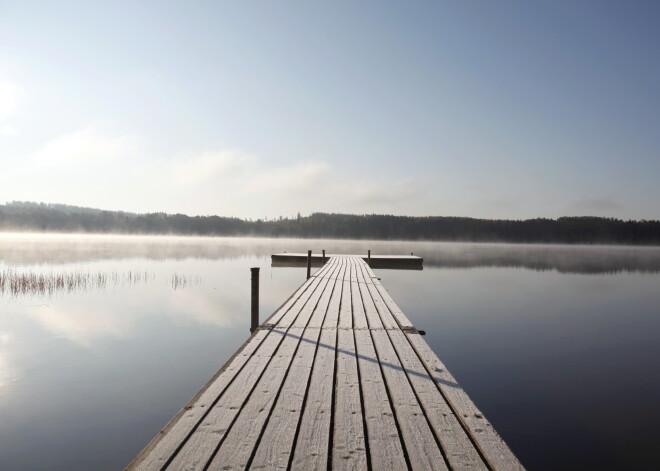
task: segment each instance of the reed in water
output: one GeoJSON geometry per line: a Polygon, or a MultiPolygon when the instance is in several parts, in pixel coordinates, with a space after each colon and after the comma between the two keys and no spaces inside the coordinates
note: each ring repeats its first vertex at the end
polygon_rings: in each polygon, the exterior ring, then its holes
{"type": "Polygon", "coordinates": [[[8,295],[14,297],[29,295],[51,295],[60,292],[88,291],[94,289],[102,290],[111,287],[142,284],[154,280],[154,273],[129,270],[125,272],[101,272],[93,273],[80,270],[71,272],[56,273],[52,272],[47,273],[30,271],[24,272],[8,268],[0,271],[0,295],[8,295]]]}
{"type": "Polygon", "coordinates": [[[201,277],[199,276],[184,275],[176,273],[172,275],[171,281],[171,285],[174,290],[183,289],[189,286],[199,286],[201,283],[201,277]]]}

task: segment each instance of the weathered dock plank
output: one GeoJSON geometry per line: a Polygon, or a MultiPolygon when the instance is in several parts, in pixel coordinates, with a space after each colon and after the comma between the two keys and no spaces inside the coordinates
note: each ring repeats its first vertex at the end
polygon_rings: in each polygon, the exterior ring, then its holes
{"type": "Polygon", "coordinates": [[[357,363],[355,342],[353,332],[345,329],[338,329],[336,372],[335,401],[333,412],[333,422],[334,422],[331,453],[332,457],[332,468],[338,470],[358,470],[367,469],[367,457],[361,389],[357,363]]]}
{"type": "Polygon", "coordinates": [[[357,470],[368,469],[367,451],[365,439],[365,419],[363,413],[363,401],[357,359],[357,353],[353,330],[353,310],[351,274],[355,269],[355,262],[351,259],[347,259],[349,264],[342,292],[342,301],[337,336],[335,387],[334,406],[333,411],[332,448],[330,452],[332,456],[331,469],[340,470],[357,470]]]}
{"type": "Polygon", "coordinates": [[[424,340],[417,334],[408,334],[407,337],[426,365],[428,373],[436,383],[457,417],[462,423],[485,460],[493,470],[524,470],[524,468],[510,449],[497,433],[492,426],[476,406],[424,340]]]}
{"type": "Polygon", "coordinates": [[[327,468],[330,437],[331,439],[330,427],[332,415],[332,404],[337,335],[337,325],[342,302],[347,302],[342,297],[343,287],[347,265],[346,260],[342,260],[342,270],[337,280],[330,305],[324,321],[323,328],[316,352],[313,371],[304,405],[304,411],[300,421],[292,465],[292,469],[319,470],[327,468]]]}
{"type": "MultiPolygon", "coordinates": [[[[361,289],[362,301],[366,311],[369,330],[383,378],[389,398],[405,447],[408,459],[413,469],[426,470],[447,470],[441,449],[436,445],[434,436],[430,428],[423,411],[408,381],[388,336],[386,329],[396,328],[396,324],[392,316],[387,317],[378,310],[370,293],[369,288],[372,283],[371,278],[365,277],[365,271],[361,270],[358,280],[361,289]]],[[[381,447],[385,444],[375,444],[381,447]]]]}
{"type": "Polygon", "coordinates": [[[383,302],[386,305],[389,312],[394,318],[401,329],[415,329],[409,318],[404,314],[389,295],[377,276],[376,277],[371,268],[365,265],[363,268],[368,274],[373,284],[373,288],[378,291],[383,302]]]}
{"type": "Polygon", "coordinates": [[[399,330],[387,330],[408,380],[415,392],[416,397],[423,409],[449,465],[453,469],[488,470],[486,466],[463,427],[447,403],[434,384],[430,381],[422,363],[406,338],[406,334],[399,330]]]}
{"type": "Polygon", "coordinates": [[[360,257],[334,256],[296,291],[248,340],[244,345],[171,422],[164,428],[126,469],[132,470],[236,470],[240,469],[343,470],[519,470],[524,468],[394,302],[371,269],[360,257]]]}

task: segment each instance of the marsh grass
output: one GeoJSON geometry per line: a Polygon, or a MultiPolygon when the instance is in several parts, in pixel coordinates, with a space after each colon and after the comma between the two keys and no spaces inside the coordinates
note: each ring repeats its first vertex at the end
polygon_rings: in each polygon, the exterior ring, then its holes
{"type": "Polygon", "coordinates": [[[144,284],[153,281],[155,277],[154,273],[130,270],[125,272],[110,271],[94,273],[82,270],[58,273],[50,272],[49,273],[28,271],[21,271],[11,268],[0,270],[0,296],[9,296],[14,297],[36,295],[51,296],[57,293],[63,293],[80,292],[125,286],[144,284]]]}
{"type": "Polygon", "coordinates": [[[181,275],[183,274],[174,273],[171,278],[171,285],[174,290],[184,289],[190,286],[197,286],[201,285],[201,277],[199,276],[181,275]]]}

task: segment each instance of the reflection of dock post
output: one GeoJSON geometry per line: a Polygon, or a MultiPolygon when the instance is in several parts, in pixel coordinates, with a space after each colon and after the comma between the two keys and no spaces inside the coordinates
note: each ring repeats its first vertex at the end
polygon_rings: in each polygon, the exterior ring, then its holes
{"type": "Polygon", "coordinates": [[[251,323],[250,332],[253,333],[257,328],[259,324],[259,275],[260,267],[254,267],[249,270],[251,270],[251,323]]]}
{"type": "Polygon", "coordinates": [[[308,250],[307,261],[307,279],[309,279],[311,275],[311,261],[312,251],[310,250],[308,250]]]}

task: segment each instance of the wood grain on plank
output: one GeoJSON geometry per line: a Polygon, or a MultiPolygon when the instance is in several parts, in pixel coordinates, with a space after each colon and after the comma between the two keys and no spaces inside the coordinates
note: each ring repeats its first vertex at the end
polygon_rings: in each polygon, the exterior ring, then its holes
{"type": "Polygon", "coordinates": [[[310,371],[315,346],[319,333],[319,329],[308,329],[292,327],[287,334],[281,348],[273,359],[248,400],[242,408],[236,421],[207,469],[212,470],[230,470],[245,469],[257,444],[277,398],[276,416],[272,417],[279,428],[273,434],[273,427],[267,428],[261,443],[270,443],[273,447],[274,453],[268,457],[257,456],[251,468],[256,469],[286,467],[305,391],[306,381],[310,371]]]}
{"type": "MultiPolygon", "coordinates": [[[[250,356],[268,334],[267,330],[259,330],[244,345],[195,396],[166,426],[130,465],[127,469],[139,471],[160,470],[187,437],[194,429],[213,403],[218,399],[234,376],[247,361],[250,356]]],[[[304,296],[308,296],[317,286],[322,279],[313,277],[300,286],[294,293],[270,318],[270,322],[276,321],[291,310],[295,314],[305,300],[304,296]]],[[[315,275],[320,275],[332,269],[332,265],[327,264],[315,275]]]]}
{"type": "MultiPolygon", "coordinates": [[[[328,306],[327,312],[323,320],[322,327],[336,328],[338,323],[341,308],[342,296],[342,292],[344,283],[344,279],[348,266],[348,261],[343,258],[340,262],[340,268],[335,279],[336,283],[334,290],[332,294],[332,298],[328,306]]],[[[310,323],[310,326],[321,326],[316,323],[310,323]]]]}
{"type": "MultiPolygon", "coordinates": [[[[310,350],[308,363],[311,368],[313,358],[313,371],[308,385],[309,371],[295,376],[298,381],[305,380],[303,384],[307,387],[306,397],[297,396],[292,406],[290,399],[283,403],[280,409],[284,412],[299,409],[305,404],[302,415],[299,419],[296,446],[293,459],[293,469],[319,469],[319,462],[325,468],[327,461],[327,442],[332,400],[332,390],[337,322],[340,308],[342,288],[342,277],[346,268],[345,260],[340,260],[340,268],[333,278],[335,282],[327,307],[327,311],[322,324],[310,321],[309,327],[315,328],[323,326],[318,344],[310,344],[310,348],[315,347],[315,352],[310,350]]],[[[275,443],[268,443],[268,437],[266,433],[260,445],[270,450],[281,448],[283,456],[285,450],[291,450],[291,446],[282,445],[283,440],[293,442],[294,436],[287,433],[286,437],[282,437],[282,427],[275,423],[272,432],[280,446],[275,443]]],[[[252,468],[257,469],[262,462],[258,451],[252,468]]]]}
{"type": "MultiPolygon", "coordinates": [[[[275,445],[276,455],[267,457],[258,456],[253,466],[257,470],[259,466],[276,467],[282,464],[283,458],[287,461],[301,409],[319,335],[319,329],[328,310],[336,282],[335,276],[341,268],[341,264],[337,263],[331,276],[325,279],[323,291],[310,317],[301,314],[285,335],[284,343],[257,385],[249,400],[244,405],[230,431],[209,466],[208,470],[229,469],[243,469],[247,466],[260,437],[264,431],[264,441],[275,445]],[[274,422],[269,421],[273,408],[275,413],[274,422]],[[266,428],[267,420],[274,425],[266,428]]],[[[278,335],[279,331],[275,329],[271,335],[278,335]]]]}
{"type": "MultiPolygon", "coordinates": [[[[453,469],[465,469],[486,470],[487,468],[461,424],[435,385],[405,334],[400,329],[389,329],[387,333],[402,366],[430,423],[436,437],[443,449],[447,460],[453,469]]],[[[389,310],[392,306],[393,301],[388,305],[376,301],[382,298],[382,293],[375,289],[375,285],[371,285],[370,292],[381,317],[393,319],[389,310]]],[[[381,356],[381,363],[385,358],[381,356]]],[[[376,342],[377,348],[380,343],[376,342]]]]}
{"type": "Polygon", "coordinates": [[[352,259],[346,257],[346,265],[342,287],[342,297],[342,301],[339,314],[338,328],[345,329],[349,329],[353,327],[352,303],[351,300],[351,272],[353,265],[352,259]]]}
{"type": "Polygon", "coordinates": [[[294,294],[274,313],[266,320],[267,324],[273,325],[277,324],[284,315],[288,313],[295,304],[299,302],[300,298],[307,293],[307,296],[316,287],[321,280],[321,277],[326,273],[333,268],[333,264],[327,263],[316,273],[302,284],[294,294]]]}
{"type": "Polygon", "coordinates": [[[321,335],[315,361],[304,410],[301,418],[292,465],[292,469],[317,470],[325,470],[327,466],[330,437],[330,426],[332,410],[332,400],[337,332],[336,328],[324,328],[321,335]]]}
{"type": "Polygon", "coordinates": [[[461,424],[435,385],[415,351],[409,343],[405,333],[400,330],[388,330],[387,332],[400,359],[401,365],[415,391],[421,405],[444,452],[451,469],[458,470],[468,469],[473,470],[487,470],[487,468],[461,424]]]}
{"type": "Polygon", "coordinates": [[[408,317],[404,314],[391,297],[371,268],[367,265],[365,268],[372,280],[375,288],[379,291],[384,302],[387,306],[394,317],[398,322],[401,328],[406,329],[415,328],[408,317]]]}
{"type": "Polygon", "coordinates": [[[283,339],[270,333],[234,381],[190,436],[183,444],[181,449],[166,469],[171,470],[200,470],[204,468],[228,430],[252,390],[275,354],[283,339]]]}
{"type": "Polygon", "coordinates": [[[363,395],[363,410],[367,427],[368,445],[372,469],[385,470],[402,470],[407,469],[403,448],[386,389],[369,330],[354,330],[355,341],[363,395]]]}
{"type": "MultiPolygon", "coordinates": [[[[256,453],[251,464],[251,469],[263,469],[286,468],[290,459],[290,455],[293,450],[294,441],[305,399],[312,367],[316,364],[315,353],[319,340],[319,334],[321,334],[321,342],[325,341],[323,336],[327,330],[308,325],[291,368],[288,373],[282,390],[266,426],[262,437],[257,445],[256,453]]],[[[336,293],[341,291],[337,286],[338,282],[335,278],[328,286],[325,292],[333,295],[320,301],[318,311],[329,312],[334,305],[336,293]]],[[[227,466],[233,463],[228,460],[218,461],[227,466]]]]}
{"type": "Polygon", "coordinates": [[[304,398],[306,383],[301,380],[308,377],[311,370],[311,362],[302,361],[300,360],[312,360],[302,355],[311,355],[308,350],[314,348],[315,340],[311,337],[319,333],[318,329],[308,329],[305,333],[299,350],[299,354],[292,365],[281,392],[276,405],[273,410],[259,442],[253,442],[252,446],[257,449],[251,465],[252,470],[265,469],[286,469],[288,465],[290,454],[293,447],[294,436],[301,412],[301,407],[304,398]]]}
{"type": "Polygon", "coordinates": [[[494,470],[508,471],[525,470],[522,465],[485,417],[468,396],[421,336],[417,334],[406,334],[409,341],[426,365],[438,387],[441,391],[455,414],[463,424],[479,448],[484,458],[494,470]]]}
{"type": "Polygon", "coordinates": [[[386,330],[378,329],[383,324],[373,325],[373,319],[381,320],[367,285],[362,285],[363,302],[371,330],[370,332],[378,359],[389,395],[393,409],[408,456],[412,468],[416,470],[448,470],[444,458],[423,411],[399,361],[386,330]]]}
{"type": "MultiPolygon", "coordinates": [[[[287,336],[276,335],[271,330],[270,333],[232,384],[184,444],[179,452],[167,469],[175,470],[184,469],[202,469],[211,457],[220,443],[224,438],[234,419],[237,415],[274,355],[279,354],[280,345],[287,336]]],[[[291,315],[292,321],[300,317],[304,320],[310,317],[327,284],[327,279],[319,278],[320,282],[308,297],[301,296],[302,304],[297,314],[292,308],[285,317],[291,315]]]]}
{"type": "MultiPolygon", "coordinates": [[[[316,309],[307,324],[308,327],[313,328],[321,328],[328,313],[334,309],[334,310],[338,311],[339,307],[340,293],[339,289],[339,296],[337,296],[337,283],[342,283],[338,280],[343,269],[343,263],[339,261],[335,264],[335,269],[328,278],[328,286],[319,301],[319,306],[322,306],[322,309],[316,309]]],[[[292,325],[301,327],[301,320],[296,320],[292,325]]],[[[337,314],[336,312],[329,314],[336,319],[337,314]]]]}
{"type": "MultiPolygon", "coordinates": [[[[314,311],[315,307],[327,284],[331,280],[331,276],[326,276],[322,277],[313,277],[317,283],[314,289],[306,291],[300,299],[305,299],[306,303],[299,314],[291,310],[288,312],[275,324],[277,328],[286,328],[295,324],[299,327],[307,324],[308,319],[314,311]]],[[[338,269],[339,265],[337,261],[333,260],[330,264],[328,274],[331,275],[338,269]]]]}
{"type": "Polygon", "coordinates": [[[368,329],[383,329],[384,325],[378,312],[374,307],[361,265],[363,262],[357,264],[356,270],[358,282],[357,284],[360,295],[361,304],[364,310],[365,316],[367,320],[368,329]]]}
{"type": "Polygon", "coordinates": [[[357,354],[352,330],[339,329],[337,340],[336,378],[334,419],[332,461],[332,469],[342,471],[367,469],[367,457],[363,419],[362,404],[360,394],[360,383],[358,375],[357,354]]]}
{"type": "Polygon", "coordinates": [[[128,469],[138,471],[155,471],[161,469],[179,446],[195,428],[204,415],[221,395],[237,373],[246,363],[268,334],[267,330],[259,330],[243,348],[228,363],[198,394],[170,423],[156,438],[161,438],[146,452],[142,461],[137,461],[131,464],[128,469]]]}
{"type": "Polygon", "coordinates": [[[358,265],[359,261],[354,260],[351,269],[351,276],[350,280],[353,311],[353,329],[368,329],[369,325],[367,321],[366,315],[362,301],[360,289],[360,281],[358,277],[358,265]]]}
{"type": "Polygon", "coordinates": [[[332,401],[337,334],[336,330],[341,304],[348,301],[342,298],[344,279],[348,267],[346,259],[342,257],[341,270],[338,275],[332,298],[329,304],[317,350],[312,374],[298,431],[292,465],[292,469],[318,470],[327,468],[329,444],[330,440],[330,426],[332,410],[332,401]]]}
{"type": "Polygon", "coordinates": [[[371,276],[375,276],[366,263],[363,262],[358,265],[362,271],[363,279],[368,280],[369,281],[362,286],[366,296],[370,297],[375,307],[382,326],[387,329],[399,329],[399,325],[392,315],[389,309],[378,292],[371,276]]]}

